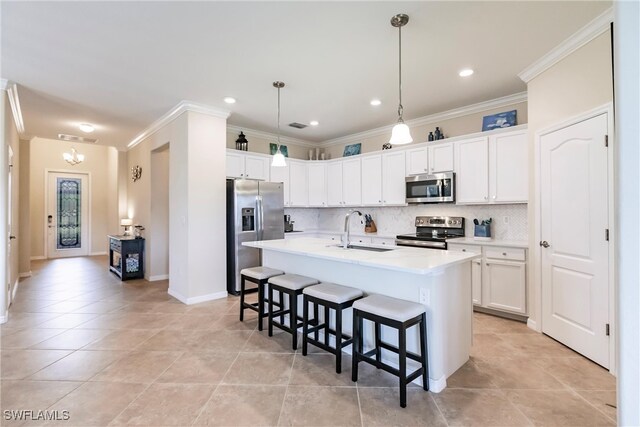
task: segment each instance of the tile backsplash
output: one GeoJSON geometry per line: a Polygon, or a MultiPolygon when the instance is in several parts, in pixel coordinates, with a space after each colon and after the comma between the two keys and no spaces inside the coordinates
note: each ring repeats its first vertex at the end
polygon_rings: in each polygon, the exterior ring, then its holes
{"type": "MultiPolygon", "coordinates": [[[[401,207],[365,207],[357,209],[364,213],[368,213],[373,217],[380,235],[395,235],[415,232],[414,220],[416,216],[461,216],[465,218],[465,235],[473,237],[473,219],[478,218],[479,220],[493,218],[492,227],[493,238],[504,240],[527,240],[528,233],[527,210],[527,204],[497,205],[480,205],[476,206],[445,204],[435,204],[433,205],[413,205],[401,207]],[[504,223],[506,216],[508,223],[504,223]]],[[[284,213],[291,215],[296,230],[316,229],[327,230],[339,230],[343,228],[345,214],[350,210],[346,208],[328,208],[320,209],[298,208],[287,208],[284,213]]],[[[364,232],[364,226],[355,219],[351,219],[351,231],[356,232],[364,232]]]]}

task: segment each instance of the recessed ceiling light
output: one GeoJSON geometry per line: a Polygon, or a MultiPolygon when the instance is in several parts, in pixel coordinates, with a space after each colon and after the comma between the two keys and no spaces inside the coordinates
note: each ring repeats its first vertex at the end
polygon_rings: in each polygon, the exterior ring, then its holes
{"type": "Polygon", "coordinates": [[[309,124],[312,126],[318,126],[319,124],[319,122],[314,120],[312,122],[311,120],[309,124]]]}
{"type": "Polygon", "coordinates": [[[370,101],[370,105],[374,106],[378,106],[381,105],[381,101],[378,99],[374,99],[370,101]]]}
{"type": "Polygon", "coordinates": [[[236,103],[236,99],[232,97],[225,97],[224,100],[224,102],[228,104],[232,104],[236,103]]]}
{"type": "Polygon", "coordinates": [[[93,126],[89,124],[84,123],[79,125],[79,129],[84,132],[86,133],[90,133],[94,131],[94,127],[93,126]]]}
{"type": "Polygon", "coordinates": [[[464,69],[460,71],[459,74],[460,77],[467,77],[472,75],[473,73],[474,75],[474,70],[472,69],[464,69]]]}

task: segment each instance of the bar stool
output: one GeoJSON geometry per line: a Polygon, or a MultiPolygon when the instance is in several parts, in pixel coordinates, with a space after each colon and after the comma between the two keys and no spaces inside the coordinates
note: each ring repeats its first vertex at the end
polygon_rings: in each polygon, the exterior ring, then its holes
{"type": "Polygon", "coordinates": [[[425,307],[421,304],[379,295],[372,295],[355,301],[353,305],[353,332],[352,381],[357,382],[358,374],[358,362],[363,361],[399,377],[400,393],[400,406],[406,408],[406,392],[407,384],[422,375],[423,387],[425,391],[429,391],[428,372],[428,362],[425,307]],[[375,348],[363,354],[363,318],[375,323],[375,348]],[[420,341],[420,356],[406,350],[406,330],[414,325],[418,325],[420,341]],[[381,340],[381,325],[383,325],[397,329],[399,345],[395,347],[381,340]],[[399,370],[381,361],[381,349],[392,351],[399,355],[399,370]],[[407,357],[408,358],[420,363],[421,367],[407,376],[406,369],[407,357]]]}
{"type": "Polygon", "coordinates": [[[283,274],[285,275],[275,276],[268,279],[268,297],[269,303],[268,322],[269,328],[268,333],[269,337],[273,335],[273,325],[292,334],[292,346],[293,350],[297,350],[297,330],[302,324],[298,322],[300,318],[297,313],[298,306],[297,302],[298,296],[302,294],[304,288],[318,283],[318,280],[304,276],[293,274],[283,274]],[[280,307],[278,311],[274,311],[274,291],[278,291],[280,307]],[[286,310],[283,298],[284,293],[288,296],[289,308],[286,310]],[[284,318],[289,313],[289,326],[286,326],[284,318]],[[279,317],[279,322],[274,321],[274,317],[279,317]]]}
{"type": "Polygon", "coordinates": [[[266,267],[258,267],[246,268],[241,270],[240,298],[240,316],[239,320],[243,322],[244,316],[244,309],[250,309],[258,312],[258,330],[263,331],[263,318],[266,317],[264,302],[266,301],[266,296],[264,292],[264,287],[267,283],[269,278],[276,276],[283,275],[283,271],[278,270],[266,267]],[[258,299],[257,303],[249,303],[245,302],[245,295],[258,292],[258,299]],[[247,281],[257,284],[257,288],[246,289],[246,285],[247,281]]]}
{"type": "Polygon", "coordinates": [[[336,373],[341,373],[342,348],[352,344],[353,338],[342,333],[342,310],[352,306],[355,301],[363,297],[363,292],[358,289],[323,282],[303,289],[303,321],[302,354],[306,357],[308,342],[335,355],[336,359],[336,373]],[[336,317],[335,330],[330,328],[330,309],[335,310],[336,317]],[[314,322],[310,329],[309,310],[309,303],[314,304],[314,322]],[[318,305],[324,306],[324,323],[320,324],[318,318],[318,305]],[[324,342],[319,341],[319,333],[320,329],[324,329],[324,342]],[[331,335],[335,336],[335,347],[331,347],[329,341],[331,335]],[[308,336],[313,333],[314,339],[308,336]]]}

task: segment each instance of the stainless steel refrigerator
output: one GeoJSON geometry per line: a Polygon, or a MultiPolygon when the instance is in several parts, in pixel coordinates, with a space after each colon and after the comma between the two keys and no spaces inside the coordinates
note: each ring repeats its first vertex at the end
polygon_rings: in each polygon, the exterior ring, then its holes
{"type": "Polygon", "coordinates": [[[265,240],[284,239],[284,207],[283,184],[253,180],[241,179],[227,179],[227,289],[230,294],[238,295],[240,287],[240,271],[244,268],[260,266],[261,262],[259,249],[242,246],[242,242],[265,240]]]}

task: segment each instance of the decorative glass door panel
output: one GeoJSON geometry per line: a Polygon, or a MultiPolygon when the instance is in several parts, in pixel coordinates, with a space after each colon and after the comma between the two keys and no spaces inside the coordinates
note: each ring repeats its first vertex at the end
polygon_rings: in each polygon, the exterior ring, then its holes
{"type": "Polygon", "coordinates": [[[57,172],[49,171],[47,175],[47,209],[44,220],[46,225],[47,234],[46,239],[46,258],[81,256],[88,255],[91,244],[89,237],[89,228],[90,224],[89,205],[90,196],[89,191],[89,175],[85,173],[57,172]]]}
{"type": "Polygon", "coordinates": [[[76,178],[57,178],[57,237],[56,241],[57,249],[70,249],[81,248],[82,241],[81,236],[81,180],[76,178]]]}

